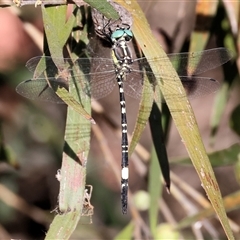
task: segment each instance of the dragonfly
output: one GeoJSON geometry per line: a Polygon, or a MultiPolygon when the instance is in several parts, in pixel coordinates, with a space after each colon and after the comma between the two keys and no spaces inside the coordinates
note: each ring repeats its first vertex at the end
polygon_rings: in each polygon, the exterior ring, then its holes
{"type": "MultiPolygon", "coordinates": [[[[59,60],[47,56],[41,57],[35,57],[29,60],[26,65],[29,70],[34,72],[40,60],[45,60],[48,76],[38,76],[20,83],[16,88],[17,93],[27,98],[34,100],[42,100],[61,104],[65,103],[55,92],[57,88],[64,88],[68,89],[75,84],[75,77],[85,94],[95,99],[99,99],[105,97],[112,92],[117,84],[119,88],[119,95],[121,114],[121,122],[122,138],[121,147],[122,151],[121,168],[121,197],[122,213],[126,215],[128,204],[128,188],[129,176],[127,124],[125,94],[133,98],[141,99],[144,81],[144,74],[153,79],[160,78],[164,78],[166,87],[168,87],[169,92],[165,99],[176,95],[179,93],[173,92],[172,87],[176,82],[171,73],[162,72],[158,74],[154,74],[149,67],[150,62],[157,63],[160,68],[168,64],[169,59],[178,71],[179,77],[187,93],[191,97],[196,97],[208,94],[216,91],[219,87],[219,82],[209,77],[203,77],[198,75],[212,69],[219,67],[231,59],[231,52],[224,48],[216,48],[198,52],[188,53],[190,52],[182,53],[168,54],[167,57],[161,57],[152,59],[148,59],[144,57],[133,59],[129,43],[133,37],[131,30],[127,29],[118,29],[111,34],[112,50],[113,53],[111,58],[103,58],[99,57],[95,58],[79,58],[73,61],[69,58],[65,58],[66,68],[56,76],[56,67],[53,63],[59,60]],[[181,63],[178,69],[179,63],[181,63]]],[[[153,81],[150,86],[154,89],[157,83],[153,81]]]]}

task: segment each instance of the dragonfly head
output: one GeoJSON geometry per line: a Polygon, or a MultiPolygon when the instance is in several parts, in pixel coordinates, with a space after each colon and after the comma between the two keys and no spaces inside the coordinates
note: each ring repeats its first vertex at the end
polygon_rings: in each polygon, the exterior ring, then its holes
{"type": "Polygon", "coordinates": [[[111,35],[111,38],[112,42],[122,41],[126,41],[127,42],[132,40],[133,36],[133,34],[131,30],[127,29],[119,29],[115,30],[111,35]]]}

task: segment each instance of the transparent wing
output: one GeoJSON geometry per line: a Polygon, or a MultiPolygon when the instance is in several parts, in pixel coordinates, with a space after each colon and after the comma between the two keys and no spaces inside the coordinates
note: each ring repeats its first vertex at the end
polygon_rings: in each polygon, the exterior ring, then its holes
{"type": "Polygon", "coordinates": [[[60,97],[59,98],[55,92],[58,87],[66,87],[65,84],[61,83],[62,82],[57,81],[53,78],[48,79],[52,87],[52,88],[48,86],[48,82],[47,84],[45,77],[44,79],[42,78],[43,79],[33,80],[27,80],[19,84],[16,88],[16,92],[21,95],[29,99],[36,100],[46,101],[60,104],[64,104],[60,97]]]}
{"type": "MultiPolygon", "coordinates": [[[[20,94],[25,97],[32,99],[37,99],[59,103],[63,103],[55,93],[53,88],[62,87],[67,87],[73,78],[80,83],[80,86],[86,94],[90,94],[93,98],[98,99],[107,96],[113,89],[116,85],[115,65],[112,59],[100,58],[80,58],[73,62],[70,58],[65,58],[62,69],[57,69],[55,63],[63,60],[61,59],[53,59],[50,57],[34,57],[28,61],[26,65],[29,70],[35,73],[32,80],[28,80],[18,85],[16,90],[20,94]],[[48,80],[53,89],[48,86],[44,72],[48,74],[48,80]],[[37,73],[36,69],[41,69],[37,73]]],[[[160,58],[149,60],[142,58],[135,59],[131,65],[131,71],[125,75],[124,82],[124,90],[126,94],[134,98],[140,99],[143,85],[144,69],[149,77],[154,80],[154,76],[149,66],[152,61],[157,62],[160,68],[164,67],[169,58],[178,71],[181,80],[186,91],[190,97],[196,97],[208,94],[217,90],[219,86],[218,82],[211,78],[194,76],[196,75],[218,67],[230,60],[232,56],[230,51],[224,48],[217,48],[199,52],[170,54],[166,58],[162,57],[160,58]]],[[[166,81],[170,93],[172,84],[175,84],[175,79],[168,73],[162,71],[155,77],[163,77],[166,81]]]]}
{"type": "Polygon", "coordinates": [[[65,64],[65,69],[60,70],[56,68],[55,62],[59,61],[59,59],[53,59],[50,57],[34,57],[27,62],[26,66],[31,72],[35,72],[41,61],[43,61],[43,64],[38,73],[34,74],[34,78],[32,80],[28,80],[21,83],[17,86],[16,91],[21,95],[27,98],[35,100],[40,100],[53,102],[58,103],[63,103],[61,99],[55,94],[56,87],[63,87],[68,88],[68,84],[73,84],[73,77],[75,81],[79,81],[80,87],[87,95],[91,95],[93,98],[98,99],[104,97],[110,93],[116,85],[115,72],[115,68],[112,59],[94,58],[84,58],[78,59],[74,62],[69,58],[64,58],[65,64]],[[44,77],[44,71],[48,76],[49,77],[44,77]],[[48,80],[50,84],[48,85],[47,82],[48,80]],[[48,86],[51,85],[52,88],[48,86]],[[90,87],[89,89],[88,84],[90,87]]]}
{"type": "MultiPolygon", "coordinates": [[[[94,58],[92,58],[90,62],[91,62],[91,70],[92,74],[90,76],[90,82],[91,96],[95,99],[99,99],[104,97],[111,93],[116,85],[116,80],[115,67],[113,62],[112,59],[94,58]]],[[[81,59],[77,60],[82,63],[81,59]]]]}
{"type": "MultiPolygon", "coordinates": [[[[204,96],[217,91],[218,90],[220,85],[218,81],[209,77],[204,77],[194,76],[190,77],[186,76],[179,76],[180,79],[187,94],[189,98],[198,98],[196,97],[204,96]]],[[[127,81],[124,83],[124,87],[125,93],[131,97],[138,99],[141,99],[141,94],[143,86],[143,73],[141,72],[134,71],[127,77],[127,81]],[[135,80],[138,79],[138,81],[135,80]]],[[[176,98],[177,97],[178,93],[172,91],[173,87],[176,83],[176,79],[172,76],[164,76],[165,82],[165,87],[169,89],[168,90],[169,94],[164,98],[171,98],[174,94],[176,98]]],[[[147,73],[148,78],[153,79],[156,81],[156,77],[163,77],[160,75],[155,75],[151,72],[147,73]]],[[[154,88],[155,83],[153,83],[151,87],[154,88]]]]}
{"type": "MultiPolygon", "coordinates": [[[[207,77],[195,77],[179,76],[180,79],[186,92],[186,93],[190,99],[199,97],[204,96],[217,91],[219,88],[219,82],[214,79],[207,77]]],[[[175,97],[179,97],[180,95],[172,90],[173,89],[173,85],[177,84],[176,83],[173,78],[169,78],[166,83],[167,83],[166,87],[168,88],[169,92],[165,98],[170,98],[174,95],[175,97]]]]}
{"type": "MultiPolygon", "coordinates": [[[[171,54],[168,54],[166,58],[164,57],[153,59],[148,60],[145,58],[141,58],[134,60],[143,68],[149,69],[149,62],[157,62],[160,67],[164,67],[169,58],[174,67],[180,76],[188,76],[197,75],[210,70],[218,67],[229,61],[232,57],[232,53],[228,49],[222,48],[213,48],[215,49],[206,50],[198,52],[191,52],[171,54]]],[[[162,76],[168,76],[168,73],[162,73],[162,76]]]]}
{"type": "MultiPolygon", "coordinates": [[[[134,60],[132,67],[132,71],[127,78],[127,82],[130,82],[130,84],[125,83],[126,87],[125,93],[129,95],[138,98],[141,94],[142,86],[142,82],[138,79],[142,79],[141,75],[143,76],[142,70],[146,69],[148,76],[152,79],[154,79],[153,73],[152,73],[150,68],[149,63],[153,62],[159,64],[160,69],[166,65],[169,58],[173,65],[177,71],[184,87],[189,97],[193,98],[209,94],[218,90],[219,86],[219,82],[209,77],[200,77],[195,75],[197,75],[215,68],[221,66],[232,58],[232,55],[230,51],[224,48],[216,48],[214,49],[206,50],[201,52],[169,54],[166,58],[162,57],[160,58],[147,60],[146,58],[139,58],[134,60]]],[[[162,71],[154,76],[159,77],[163,77],[166,81],[165,83],[169,89],[170,93],[172,88],[171,86],[175,84],[175,80],[171,73],[167,73],[162,71]]]]}

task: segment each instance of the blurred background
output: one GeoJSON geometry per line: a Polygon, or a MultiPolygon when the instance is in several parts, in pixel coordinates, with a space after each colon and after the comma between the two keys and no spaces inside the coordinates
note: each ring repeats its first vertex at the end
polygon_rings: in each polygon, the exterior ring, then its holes
{"type": "MultiPolygon", "coordinates": [[[[43,28],[41,12],[41,7],[27,6],[20,7],[13,6],[0,8],[0,115],[1,122],[0,129],[1,138],[0,143],[0,239],[18,238],[23,239],[43,239],[54,216],[51,212],[57,207],[59,184],[56,178],[57,171],[61,168],[62,150],[67,106],[27,100],[16,93],[15,89],[18,84],[24,80],[31,79],[32,75],[25,67],[26,61],[35,56],[42,55],[43,43],[43,28]]],[[[239,3],[218,2],[184,1],[141,1],[140,4],[148,20],[154,35],[167,53],[186,51],[198,51],[219,47],[229,48],[233,53],[233,59],[228,64],[208,72],[204,75],[218,80],[221,85],[220,92],[190,100],[193,108],[207,152],[211,153],[211,158],[216,176],[223,196],[230,196],[239,190],[240,117],[239,78],[239,3]]],[[[122,215],[120,207],[120,190],[111,169],[106,162],[99,146],[98,140],[93,133],[88,164],[87,184],[94,186],[91,201],[94,208],[94,214],[92,218],[92,224],[79,224],[73,239],[111,239],[119,233],[131,218],[122,215]]],[[[171,123],[166,142],[174,186],[182,182],[188,184],[201,196],[206,197],[198,177],[187,156],[186,150],[174,125],[171,123]]],[[[110,96],[100,100],[101,111],[93,111],[93,117],[102,131],[116,162],[120,166],[121,157],[119,132],[120,126],[120,112],[119,101],[117,92],[113,92],[110,96]]],[[[176,223],[185,217],[198,212],[201,208],[200,203],[194,203],[185,195],[184,201],[178,194],[168,195],[163,187],[162,193],[161,208],[166,210],[159,213],[159,223],[161,234],[170,233],[168,224],[176,223]],[[167,209],[170,213],[166,214],[167,209]]],[[[144,161],[133,155],[130,168],[130,187],[133,193],[146,195],[147,183],[148,162],[144,161]]],[[[222,228],[216,219],[212,218],[200,231],[206,239],[225,239],[222,228]]],[[[129,134],[134,130],[139,101],[126,97],[127,106],[129,134]]],[[[232,221],[232,227],[236,236],[240,237],[240,216],[239,201],[231,204],[228,215],[232,221]]],[[[142,135],[141,144],[147,152],[149,159],[152,146],[152,141],[148,125],[142,135]]],[[[197,239],[197,235],[190,227],[181,232],[177,232],[172,238],[197,239]]],[[[146,208],[141,211],[143,219],[147,221],[146,208]]],[[[0,1],[0,7],[6,4],[0,1]]]]}

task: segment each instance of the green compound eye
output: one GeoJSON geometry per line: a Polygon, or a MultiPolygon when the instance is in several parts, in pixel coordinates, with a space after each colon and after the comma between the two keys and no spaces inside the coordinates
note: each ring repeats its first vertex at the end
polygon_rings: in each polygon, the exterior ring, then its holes
{"type": "Polygon", "coordinates": [[[114,31],[111,36],[111,39],[118,39],[122,37],[123,35],[126,39],[126,36],[129,40],[133,38],[133,34],[131,30],[126,29],[122,30],[119,29],[119,30],[114,31]]]}
{"type": "Polygon", "coordinates": [[[113,32],[111,36],[112,39],[116,39],[122,37],[125,31],[123,30],[117,30],[113,32]]]}
{"type": "Polygon", "coordinates": [[[133,38],[133,34],[131,30],[124,30],[125,33],[131,38],[133,38]]]}

